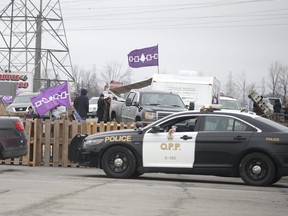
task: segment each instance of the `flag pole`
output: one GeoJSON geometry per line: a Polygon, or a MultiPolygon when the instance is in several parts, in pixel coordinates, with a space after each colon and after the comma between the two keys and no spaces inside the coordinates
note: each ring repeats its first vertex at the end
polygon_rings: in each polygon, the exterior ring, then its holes
{"type": "Polygon", "coordinates": [[[160,74],[159,70],[160,72],[159,65],[159,48],[157,43],[158,56],[158,65],[157,70],[158,68],[158,74],[160,74]]]}

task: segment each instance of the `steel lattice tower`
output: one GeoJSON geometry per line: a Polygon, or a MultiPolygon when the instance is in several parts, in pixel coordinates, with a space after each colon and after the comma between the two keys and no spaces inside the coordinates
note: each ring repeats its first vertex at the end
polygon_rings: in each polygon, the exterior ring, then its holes
{"type": "Polygon", "coordinates": [[[12,0],[5,8],[0,11],[0,70],[7,72],[32,72],[34,76],[34,82],[33,91],[38,91],[45,82],[45,86],[50,86],[50,81],[65,80],[75,80],[72,76],[72,67],[61,9],[59,0],[31,0],[12,0]]]}

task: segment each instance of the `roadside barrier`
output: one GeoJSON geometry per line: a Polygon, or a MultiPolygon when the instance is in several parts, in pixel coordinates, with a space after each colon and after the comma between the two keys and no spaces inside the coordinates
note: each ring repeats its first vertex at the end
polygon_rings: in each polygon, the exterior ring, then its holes
{"type": "Polygon", "coordinates": [[[80,165],[71,163],[68,159],[68,146],[74,136],[79,133],[91,135],[92,134],[109,131],[125,129],[131,129],[136,127],[134,123],[127,124],[114,122],[110,122],[104,123],[105,122],[97,123],[96,121],[90,120],[83,121],[80,123],[74,120],[73,121],[67,120],[54,120],[56,121],[37,119],[33,120],[29,119],[23,122],[24,124],[28,140],[28,155],[18,158],[4,160],[0,160],[0,164],[9,164],[33,166],[50,166],[77,167],[80,165]]]}

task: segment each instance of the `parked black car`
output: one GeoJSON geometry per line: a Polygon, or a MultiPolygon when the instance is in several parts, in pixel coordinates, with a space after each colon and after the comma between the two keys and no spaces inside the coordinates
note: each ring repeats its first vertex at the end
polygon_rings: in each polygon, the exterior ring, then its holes
{"type": "Polygon", "coordinates": [[[24,128],[23,124],[20,119],[19,117],[0,117],[0,159],[4,159],[15,158],[26,155],[28,150],[27,147],[27,137],[24,128]]]}

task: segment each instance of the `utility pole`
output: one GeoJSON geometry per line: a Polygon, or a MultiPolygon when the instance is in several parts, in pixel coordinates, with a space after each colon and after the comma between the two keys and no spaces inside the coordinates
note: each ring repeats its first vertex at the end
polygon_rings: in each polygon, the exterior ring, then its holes
{"type": "Polygon", "coordinates": [[[57,80],[63,80],[74,81],[72,74],[72,64],[68,46],[62,13],[60,4],[60,0],[13,0],[5,7],[0,9],[0,71],[7,71],[13,73],[29,72],[33,74],[33,91],[37,91],[42,87],[48,87],[51,80],[51,85],[57,84],[57,80]]]}
{"type": "Polygon", "coordinates": [[[40,82],[41,74],[41,50],[42,32],[42,0],[40,0],[40,3],[39,14],[36,19],[36,43],[35,48],[36,46],[35,53],[35,66],[34,79],[33,92],[38,92],[41,87],[41,80],[40,82]]]}

